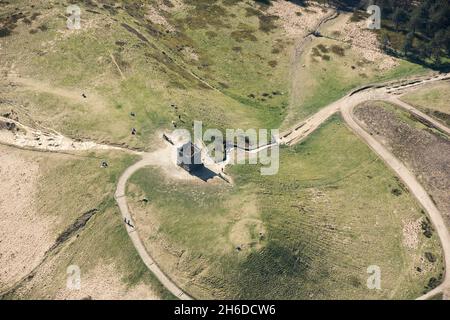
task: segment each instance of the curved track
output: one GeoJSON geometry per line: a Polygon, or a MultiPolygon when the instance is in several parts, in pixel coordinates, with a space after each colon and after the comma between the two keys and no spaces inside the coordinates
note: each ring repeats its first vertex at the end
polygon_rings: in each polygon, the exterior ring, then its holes
{"type": "MultiPolygon", "coordinates": [[[[411,79],[394,90],[388,85],[369,86],[363,89],[357,89],[341,99],[327,106],[280,137],[278,143],[290,145],[296,144],[304,139],[328,119],[332,115],[340,110],[347,125],[383,160],[408,187],[428,214],[439,236],[444,253],[444,258],[446,269],[443,282],[436,288],[418,299],[427,299],[438,293],[450,287],[450,234],[442,216],[427,193],[414,176],[397,158],[365,131],[353,118],[353,108],[359,104],[368,101],[382,100],[395,103],[420,117],[424,118],[437,128],[449,133],[450,129],[444,126],[437,121],[425,115],[418,110],[394,97],[401,90],[403,92],[432,82],[448,80],[450,75],[442,75],[431,78],[411,79]]],[[[169,291],[181,299],[193,299],[166,276],[149,255],[142,243],[135,228],[136,226],[132,223],[134,227],[126,226],[131,239],[143,261],[169,291]]],[[[142,160],[127,169],[119,180],[115,197],[121,211],[123,218],[132,221],[125,197],[126,183],[133,173],[142,168],[156,163],[155,157],[158,157],[158,152],[145,154],[142,160]]]]}
{"type": "Polygon", "coordinates": [[[181,289],[169,278],[163,272],[148,253],[137,232],[135,223],[133,221],[128,206],[126,198],[126,185],[128,180],[134,173],[142,168],[153,165],[157,162],[156,160],[159,156],[158,151],[151,153],[146,153],[140,161],[127,168],[119,179],[115,195],[115,199],[118,205],[124,221],[129,221],[125,225],[128,234],[131,240],[142,260],[148,268],[156,277],[167,290],[180,299],[185,300],[191,300],[192,298],[181,289]]]}
{"type": "MultiPolygon", "coordinates": [[[[446,269],[443,282],[437,287],[418,299],[427,299],[450,288],[450,234],[442,216],[427,193],[414,176],[400,161],[381,144],[366,132],[353,117],[353,108],[359,104],[368,101],[381,100],[391,102],[416,115],[443,132],[450,135],[450,129],[411,106],[399,100],[397,96],[412,89],[433,82],[450,80],[450,74],[443,74],[431,77],[400,80],[385,84],[371,85],[356,89],[341,99],[325,107],[311,117],[295,126],[290,130],[282,134],[277,143],[291,145],[298,143],[304,139],[326,121],[330,116],[340,111],[347,125],[383,160],[408,187],[422,206],[427,212],[439,236],[444,253],[444,258],[446,269]]],[[[151,153],[139,153],[143,158],[125,170],[119,179],[115,195],[116,200],[123,218],[127,221],[126,228],[131,240],[142,260],[168,291],[178,298],[188,300],[193,299],[187,294],[163,272],[148,253],[139,236],[137,227],[134,223],[130,214],[125,194],[127,181],[135,172],[142,168],[153,165],[161,164],[161,158],[165,153],[159,150],[151,153]]],[[[99,145],[93,144],[88,147],[75,145],[70,140],[70,146],[66,148],[72,151],[91,149],[121,149],[113,146],[99,145]]],[[[58,150],[46,148],[46,151],[60,152],[66,149],[58,150]]],[[[62,140],[66,138],[56,133],[62,140]]],[[[0,143],[11,144],[1,140],[0,143]]],[[[138,153],[131,150],[124,150],[129,152],[138,153]]],[[[257,152],[260,150],[252,150],[251,152],[257,152]]],[[[26,130],[30,129],[22,126],[26,130]]]]}

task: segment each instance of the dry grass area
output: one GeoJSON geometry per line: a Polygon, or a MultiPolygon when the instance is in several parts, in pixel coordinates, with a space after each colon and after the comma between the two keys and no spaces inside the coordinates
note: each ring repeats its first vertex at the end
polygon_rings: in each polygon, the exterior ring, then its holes
{"type": "Polygon", "coordinates": [[[377,37],[377,33],[367,28],[367,21],[363,20],[357,22],[351,21],[351,14],[343,14],[331,25],[324,30],[324,34],[330,36],[335,39],[352,45],[352,50],[361,58],[371,63],[376,63],[379,71],[383,72],[399,66],[399,60],[383,53],[380,46],[380,43],[377,37]]]}
{"type": "Polygon", "coordinates": [[[145,17],[149,22],[157,24],[162,26],[169,32],[173,32],[176,30],[164,17],[164,16],[159,13],[157,9],[153,7],[149,7],[148,10],[147,14],[145,17]]]}
{"type": "Polygon", "coordinates": [[[130,288],[118,277],[120,271],[113,265],[98,265],[96,268],[85,275],[82,274],[81,281],[81,286],[80,290],[70,290],[64,287],[60,288],[55,295],[55,299],[62,300],[77,300],[82,299],[105,300],[154,300],[159,299],[158,294],[154,291],[149,286],[142,282],[137,285],[130,288]]]}
{"type": "Polygon", "coordinates": [[[412,299],[427,291],[437,283],[442,275],[442,262],[438,236],[433,232],[427,238],[421,224],[428,225],[425,214],[404,187],[364,144],[346,128],[337,115],[301,144],[291,148],[282,148],[280,152],[280,172],[274,176],[260,176],[259,166],[243,165],[227,167],[227,173],[233,175],[234,185],[197,183],[170,178],[161,170],[149,167],[141,170],[131,177],[127,192],[129,206],[145,246],[160,267],[182,288],[196,298],[213,299],[393,299],[412,299]],[[368,265],[378,265],[382,270],[382,290],[376,291],[366,289],[367,269],[368,265]],[[417,220],[421,225],[418,233],[417,220]]]}
{"type": "Polygon", "coordinates": [[[419,122],[415,121],[409,114],[390,105],[382,103],[366,103],[356,109],[355,113],[369,131],[381,141],[400,159],[413,171],[431,196],[437,206],[446,217],[448,222],[450,222],[450,204],[449,200],[450,180],[450,168],[448,159],[450,159],[450,141],[448,137],[434,131],[419,122]]]}
{"type": "Polygon", "coordinates": [[[406,94],[401,97],[402,100],[420,109],[450,127],[450,82],[444,82],[446,83],[432,84],[406,94]]]}
{"type": "Polygon", "coordinates": [[[354,88],[364,84],[377,82],[424,72],[423,67],[383,54],[379,49],[379,43],[375,34],[364,26],[365,21],[359,22],[352,22],[350,13],[341,13],[338,17],[327,22],[320,27],[320,32],[325,37],[316,37],[302,46],[302,55],[297,59],[292,71],[294,75],[292,83],[290,105],[281,127],[288,128],[318,111],[325,106],[337,100],[354,88]]]}
{"type": "Polygon", "coordinates": [[[331,11],[331,9],[312,3],[305,8],[288,1],[273,1],[271,6],[268,8],[267,12],[272,15],[279,17],[282,27],[287,35],[297,37],[304,36],[313,30],[314,26],[331,11]]]}
{"type": "Polygon", "coordinates": [[[2,180],[0,187],[0,280],[0,295],[7,299],[148,299],[171,298],[147,269],[136,253],[126,232],[112,197],[119,174],[136,159],[123,153],[102,151],[97,153],[60,154],[30,151],[0,145],[0,172],[2,180]],[[68,265],[78,265],[81,269],[81,290],[70,290],[66,288],[68,265]],[[96,212],[79,227],[73,226],[93,208],[96,212]],[[109,168],[99,168],[102,160],[108,160],[109,168]]]}
{"type": "Polygon", "coordinates": [[[26,275],[39,264],[45,253],[52,244],[55,236],[51,231],[50,225],[55,219],[50,217],[42,217],[38,212],[37,198],[38,194],[39,164],[30,154],[25,155],[21,152],[11,148],[0,146],[0,175],[1,179],[0,190],[0,290],[4,289],[9,285],[16,282],[26,275]]]}

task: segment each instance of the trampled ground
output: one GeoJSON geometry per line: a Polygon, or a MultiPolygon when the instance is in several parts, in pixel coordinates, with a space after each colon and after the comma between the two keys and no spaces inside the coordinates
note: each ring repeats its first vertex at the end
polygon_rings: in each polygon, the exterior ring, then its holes
{"type": "Polygon", "coordinates": [[[130,206],[137,222],[143,227],[140,231],[147,249],[159,261],[162,268],[188,293],[200,298],[276,298],[299,299],[348,298],[413,298],[423,292],[432,278],[438,278],[442,271],[439,243],[435,235],[430,238],[424,236],[422,226],[428,220],[404,187],[360,141],[348,131],[339,119],[335,118],[301,144],[281,151],[280,173],[272,177],[262,177],[255,166],[238,166],[229,168],[236,182],[236,187],[199,185],[195,186],[166,178],[153,168],[144,169],[131,179],[129,190],[130,206]],[[367,268],[371,265],[379,265],[383,275],[383,291],[371,291],[366,288],[367,268]],[[432,263],[426,259],[426,251],[438,260],[432,263]],[[139,200],[144,196],[151,200],[145,205],[139,200]]]}
{"type": "Polygon", "coordinates": [[[1,146],[2,160],[0,164],[0,171],[2,175],[2,189],[0,201],[2,209],[1,240],[1,290],[16,288],[5,297],[17,298],[72,299],[90,298],[97,299],[142,298],[162,298],[169,297],[147,270],[134,251],[111,199],[117,175],[134,159],[122,153],[89,153],[73,155],[39,153],[1,146]],[[82,291],[71,291],[66,288],[67,275],[66,270],[69,265],[78,265],[81,270],[82,291]],[[96,210],[87,222],[79,228],[74,228],[73,224],[92,210],[96,210]],[[101,161],[108,158],[109,167],[99,170],[101,161]],[[60,237],[65,231],[67,236],[60,237]]]}
{"type": "MultiPolygon", "coordinates": [[[[130,150],[155,150],[162,146],[161,134],[177,127],[191,129],[193,120],[202,120],[205,128],[289,128],[362,84],[428,72],[423,67],[379,53],[377,34],[363,29],[364,21],[351,21],[349,12],[334,17],[330,8],[311,3],[304,5],[279,0],[268,6],[264,1],[206,0],[122,1],[112,5],[104,1],[85,1],[79,4],[82,10],[81,30],[67,30],[66,4],[38,0],[31,7],[27,1],[4,2],[0,11],[0,110],[2,134],[14,135],[5,117],[39,131],[56,131],[74,141],[119,146],[129,150],[89,152],[75,148],[68,154],[53,154],[0,146],[1,195],[0,290],[15,287],[5,298],[41,298],[76,299],[173,298],[146,267],[128,236],[113,197],[120,174],[139,159],[130,150]],[[67,265],[80,265],[82,273],[82,291],[66,290],[67,265]],[[317,29],[324,37],[311,36],[303,43],[306,35],[317,29]],[[109,168],[99,168],[105,159],[109,168]]],[[[438,284],[444,271],[439,240],[426,215],[403,185],[370,149],[348,130],[337,116],[296,147],[282,147],[280,173],[272,177],[260,177],[258,166],[238,166],[226,168],[236,184],[175,179],[177,175],[153,167],[140,170],[130,179],[128,190],[130,209],[148,250],[164,272],[194,298],[297,298],[301,299],[334,298],[415,298],[438,284]],[[379,265],[382,273],[382,291],[367,290],[366,283],[368,266],[379,265]]],[[[448,124],[447,83],[407,95],[402,98],[448,124]]],[[[445,201],[445,176],[439,176],[442,194],[435,201],[445,201]]],[[[442,157],[431,161],[445,165],[442,157]]],[[[433,185],[428,176],[420,180],[433,185]]],[[[33,139],[35,146],[43,141],[33,139]]]]}

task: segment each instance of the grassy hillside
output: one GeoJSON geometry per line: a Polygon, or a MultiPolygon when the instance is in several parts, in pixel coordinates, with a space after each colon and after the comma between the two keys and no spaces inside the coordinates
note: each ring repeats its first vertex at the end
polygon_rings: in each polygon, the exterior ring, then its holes
{"type": "Polygon", "coordinates": [[[376,137],[384,144],[395,154],[397,158],[401,159],[406,165],[416,176],[427,191],[444,218],[449,222],[450,212],[450,204],[448,201],[448,191],[450,187],[450,171],[447,165],[450,154],[450,144],[448,135],[419,121],[408,112],[391,104],[378,102],[374,102],[365,104],[357,108],[355,115],[363,121],[369,132],[376,137]]]}
{"type": "MultiPolygon", "coordinates": [[[[24,151],[2,146],[3,151],[16,158],[17,165],[25,161],[31,166],[38,166],[38,175],[29,211],[16,212],[16,220],[26,216],[23,225],[16,229],[7,232],[15,232],[29,239],[28,233],[34,231],[36,220],[49,222],[42,231],[51,241],[50,245],[40,242],[26,243],[24,248],[37,246],[43,253],[32,272],[17,287],[4,298],[18,299],[91,298],[95,299],[141,298],[150,297],[154,299],[171,297],[148,270],[136,252],[126,232],[120,215],[115,205],[113,194],[118,175],[136,159],[122,153],[107,152],[73,155],[38,153],[30,151],[24,151]],[[69,265],[78,265],[81,270],[82,291],[70,291],[66,289],[67,274],[66,270],[69,265]],[[81,218],[92,210],[96,210],[84,226],[81,218]],[[105,169],[100,168],[101,159],[107,159],[109,167],[105,169]],[[79,223],[79,228],[74,227],[75,222],[79,223]],[[67,235],[62,237],[63,231],[67,235]]],[[[27,253],[27,249],[16,253],[20,257],[27,253]]],[[[25,199],[14,199],[13,201],[28,201],[25,199]]],[[[27,188],[27,183],[23,182],[22,188],[27,188]]],[[[24,168],[17,167],[17,173],[24,168]]],[[[34,263],[34,257],[28,263],[34,263]]],[[[6,263],[14,263],[14,259],[6,263]]],[[[8,206],[15,204],[7,202],[8,206]]],[[[6,179],[5,184],[11,183],[6,179]]]]}
{"type": "MultiPolygon", "coordinates": [[[[73,137],[93,139],[113,143],[124,143],[133,147],[148,148],[158,129],[172,128],[171,121],[176,121],[178,126],[190,128],[192,120],[203,120],[206,126],[223,128],[232,127],[276,127],[281,123],[288,98],[288,65],[290,44],[273,18],[265,18],[264,8],[236,1],[186,1],[182,4],[162,10],[170,1],[123,2],[112,6],[106,3],[87,1],[79,4],[82,10],[81,30],[68,30],[66,26],[65,3],[55,3],[51,5],[44,1],[38,1],[31,6],[24,1],[2,6],[1,15],[3,23],[9,23],[8,16],[15,15],[15,22],[9,25],[10,33],[1,36],[4,53],[2,61],[3,72],[34,80],[34,85],[22,84],[18,93],[17,87],[9,87],[5,93],[11,102],[38,121],[73,137]],[[136,137],[130,135],[132,126],[139,132],[136,137]],[[167,25],[154,23],[163,18],[167,25]],[[84,92],[88,98],[80,98],[84,92]],[[130,117],[132,111],[137,117],[130,117]]],[[[2,104],[4,109],[10,108],[12,104],[2,104]]]]}
{"type": "Polygon", "coordinates": [[[418,108],[442,122],[448,126],[450,126],[450,106],[448,102],[450,98],[450,84],[446,83],[439,84],[425,87],[406,94],[401,97],[402,100],[418,108]]]}
{"type": "Polygon", "coordinates": [[[279,174],[275,176],[260,176],[257,166],[237,166],[229,168],[236,181],[236,187],[199,185],[194,188],[191,184],[170,180],[153,168],[142,170],[133,177],[129,189],[132,211],[142,226],[141,232],[149,252],[156,257],[163,269],[191,294],[199,298],[240,298],[317,299],[414,298],[424,292],[432,278],[438,278],[442,271],[442,259],[431,263],[424,258],[426,252],[432,252],[433,257],[440,257],[439,241],[435,234],[429,239],[419,230],[407,227],[427,220],[420,208],[402,185],[370,151],[344,127],[340,119],[336,116],[303,143],[293,148],[282,148],[279,174]],[[368,290],[366,286],[366,268],[371,265],[379,265],[382,271],[382,290],[368,290]],[[143,195],[151,199],[151,204],[143,205],[138,201],[143,195]],[[415,239],[411,246],[409,238],[415,239]]]}
{"type": "Polygon", "coordinates": [[[351,14],[342,13],[339,17],[323,27],[321,31],[322,37],[316,37],[304,46],[303,53],[299,63],[297,85],[294,84],[294,94],[295,98],[292,102],[287,115],[283,124],[284,129],[313,114],[325,106],[339,99],[356,87],[366,84],[385,81],[393,79],[426,73],[427,69],[420,65],[386,56],[380,52],[377,46],[376,34],[364,28],[364,24],[357,24],[351,21],[351,14]],[[350,31],[353,36],[347,36],[350,31]]]}

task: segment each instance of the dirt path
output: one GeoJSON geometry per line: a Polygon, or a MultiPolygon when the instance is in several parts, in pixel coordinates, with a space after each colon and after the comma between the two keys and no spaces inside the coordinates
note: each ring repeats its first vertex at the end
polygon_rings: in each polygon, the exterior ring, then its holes
{"type": "MultiPolygon", "coordinates": [[[[384,84],[380,86],[357,89],[343,98],[329,105],[308,119],[282,135],[278,143],[291,145],[300,142],[326,121],[329,117],[337,112],[341,111],[347,124],[383,159],[406,184],[428,213],[439,235],[445,255],[446,273],[443,283],[429,293],[419,298],[426,298],[440,292],[449,286],[450,276],[450,235],[441,215],[422,186],[418,183],[413,174],[407,170],[405,166],[377,142],[354,121],[352,115],[353,108],[364,101],[379,100],[392,101],[392,94],[398,91],[384,84]]],[[[161,164],[162,155],[160,151],[143,155],[142,160],[127,169],[119,180],[115,196],[121,212],[124,219],[128,220],[133,227],[126,225],[127,230],[139,254],[146,265],[169,291],[181,299],[192,299],[165,275],[148,253],[140,239],[128,208],[125,194],[127,181],[136,171],[147,166],[161,164]]],[[[399,90],[411,89],[430,82],[445,80],[448,75],[443,75],[429,79],[414,80],[410,80],[398,86],[399,90]],[[411,82],[416,82],[412,86],[411,82]]]]}
{"type": "Polygon", "coordinates": [[[405,102],[404,102],[397,97],[390,97],[389,101],[403,108],[409,112],[415,115],[424,120],[435,128],[438,129],[443,132],[450,136],[450,128],[447,127],[440,122],[420,111],[409,104],[405,102]]]}
{"type": "Polygon", "coordinates": [[[26,126],[15,120],[0,116],[0,123],[5,123],[14,124],[15,128],[11,130],[0,130],[0,143],[6,145],[26,149],[57,152],[82,151],[95,150],[115,150],[124,151],[136,154],[141,154],[139,152],[129,149],[109,145],[101,144],[91,141],[76,141],[65,136],[55,130],[43,128],[39,130],[26,126]]]}
{"type": "Polygon", "coordinates": [[[327,106],[306,120],[293,127],[292,129],[282,134],[279,142],[289,145],[295,144],[303,140],[336,112],[340,111],[346,123],[395,173],[408,187],[411,192],[426,211],[432,222],[439,236],[444,254],[444,260],[446,268],[443,282],[437,287],[426,294],[417,299],[423,300],[430,298],[438,293],[445,292],[450,289],[450,233],[441,214],[434,204],[429,195],[406,166],[362,128],[353,118],[353,109],[362,102],[379,100],[393,103],[405,109],[429,123],[431,125],[448,134],[450,133],[450,129],[423,113],[411,106],[399,100],[397,96],[405,92],[427,84],[431,82],[442,81],[448,81],[450,77],[449,73],[431,77],[401,80],[384,85],[369,85],[362,88],[356,89],[341,99],[327,106]]]}
{"type": "MultiPolygon", "coordinates": [[[[428,299],[436,294],[446,290],[450,287],[450,234],[448,229],[441,214],[434,204],[427,192],[417,180],[413,173],[407,169],[405,165],[399,160],[372,136],[363,129],[353,116],[353,109],[357,104],[351,103],[347,103],[340,108],[343,117],[348,126],[384,161],[405,184],[421,205],[425,209],[433,224],[438,234],[444,254],[445,270],[445,274],[443,282],[437,287],[428,293],[417,299],[428,299]]],[[[383,100],[391,101],[393,100],[388,98],[383,100]]]]}
{"type": "Polygon", "coordinates": [[[294,49],[292,53],[290,67],[291,72],[290,76],[291,80],[290,100],[289,104],[292,109],[300,97],[300,93],[302,89],[302,83],[300,80],[301,60],[302,55],[303,57],[303,52],[307,44],[311,42],[315,38],[315,33],[320,31],[321,27],[328,22],[338,17],[339,13],[334,10],[332,10],[324,17],[310,30],[304,36],[297,39],[294,45],[294,49]]]}
{"type": "MultiPolygon", "coordinates": [[[[443,249],[446,268],[445,276],[441,285],[418,299],[426,299],[445,290],[450,287],[450,234],[440,213],[426,192],[409,170],[377,141],[360,127],[352,115],[353,108],[362,102],[374,100],[381,100],[393,102],[424,119],[443,131],[448,133],[450,129],[446,127],[407,104],[400,101],[396,98],[399,94],[430,82],[448,80],[450,75],[446,74],[427,78],[407,79],[385,84],[368,86],[356,89],[341,99],[325,107],[311,117],[295,126],[283,134],[277,143],[291,145],[300,142],[326,121],[331,116],[341,110],[344,119],[350,128],[367,143],[404,182],[427,212],[438,233],[443,249]]],[[[166,276],[148,253],[139,236],[129,210],[125,194],[128,179],[139,169],[149,166],[158,166],[167,167],[168,147],[149,153],[139,153],[143,158],[125,170],[118,182],[115,197],[123,218],[127,221],[126,229],[139,255],[149,269],[168,290],[178,298],[188,300],[193,299],[184,292],[170,279],[166,276]]],[[[56,144],[47,143],[41,145],[29,139],[23,139],[13,138],[0,134],[0,143],[38,150],[43,150],[56,152],[65,151],[74,151],[96,149],[123,149],[117,147],[97,144],[93,142],[76,142],[56,132],[50,130],[44,134],[48,141],[60,141],[56,144]]],[[[40,132],[15,122],[20,129],[25,137],[30,135],[35,139],[40,132]]],[[[14,122],[10,119],[2,118],[1,121],[14,122]]],[[[64,94],[62,91],[57,94],[64,94]]],[[[126,151],[137,152],[125,149],[126,151]]]]}
{"type": "Polygon", "coordinates": [[[349,104],[356,105],[366,101],[382,100],[396,104],[430,123],[432,125],[444,132],[449,134],[449,129],[439,122],[411,106],[398,99],[398,95],[427,84],[431,82],[446,81],[450,79],[450,74],[444,74],[431,77],[413,78],[395,81],[384,84],[374,84],[355,89],[342,98],[326,106],[310,117],[294,126],[290,129],[285,131],[281,134],[279,142],[283,144],[292,145],[297,143],[305,138],[331,116],[349,104]]]}
{"type": "Polygon", "coordinates": [[[185,293],[170,279],[163,272],[148,253],[136,230],[136,226],[130,214],[126,198],[126,185],[129,178],[137,171],[147,166],[156,165],[162,161],[167,161],[160,150],[155,152],[145,154],[141,160],[130,167],[123,173],[119,179],[115,195],[115,199],[118,205],[124,221],[128,221],[128,224],[125,223],[127,232],[142,260],[148,268],[156,277],[166,289],[170,291],[175,296],[183,300],[193,300],[190,296],[185,293]]]}

